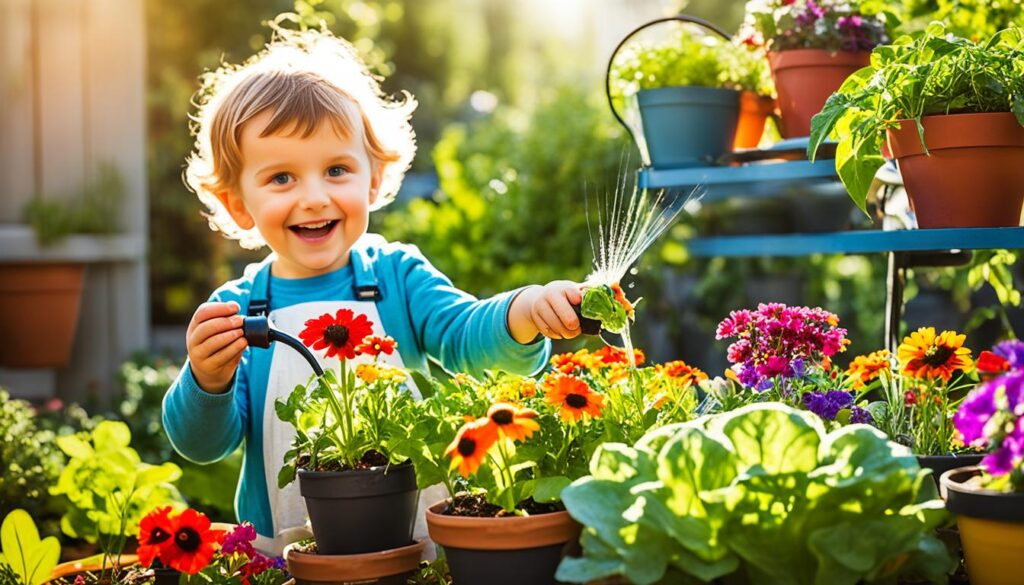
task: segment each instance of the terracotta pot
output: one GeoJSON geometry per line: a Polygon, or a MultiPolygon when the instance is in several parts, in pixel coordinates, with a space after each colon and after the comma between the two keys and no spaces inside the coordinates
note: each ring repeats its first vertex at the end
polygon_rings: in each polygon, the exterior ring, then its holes
{"type": "MultiPolygon", "coordinates": [[[[96,572],[105,568],[110,569],[111,564],[108,559],[108,564],[104,567],[101,561],[97,561],[95,557],[89,557],[89,558],[74,560],[58,564],[51,573],[50,580],[53,581],[64,577],[68,577],[87,572],[96,572]]],[[[138,556],[133,554],[123,554],[119,557],[117,565],[121,567],[128,567],[138,563],[138,556]]]]}
{"type": "Polygon", "coordinates": [[[837,90],[850,75],[870,63],[870,51],[855,52],[831,51],[820,49],[796,49],[769,53],[769,61],[778,96],[779,107],[781,112],[780,131],[784,138],[804,137],[809,136],[811,118],[821,110],[829,96],[837,90]]]}
{"type": "Polygon", "coordinates": [[[318,472],[298,470],[300,493],[304,497],[313,533],[319,549],[324,555],[350,555],[395,549],[413,541],[412,535],[417,514],[418,496],[415,472],[411,463],[407,462],[398,465],[334,472],[318,472]]]}
{"type": "Polygon", "coordinates": [[[294,544],[284,549],[288,572],[293,576],[296,585],[309,585],[327,583],[333,585],[359,584],[364,585],[405,585],[408,579],[418,568],[426,543],[426,539],[421,539],[413,544],[398,548],[370,553],[350,555],[325,555],[304,553],[296,551],[294,544]]]}
{"type": "Polygon", "coordinates": [[[776,101],[769,97],[761,96],[749,91],[742,91],[740,97],[739,116],[733,148],[742,149],[756,148],[760,142],[767,118],[773,113],[776,107],[776,101]]]}
{"type": "Polygon", "coordinates": [[[968,466],[977,466],[985,455],[974,453],[964,453],[962,454],[949,454],[925,456],[926,455],[917,455],[916,457],[921,468],[926,468],[932,470],[932,478],[937,488],[939,488],[939,479],[945,472],[956,468],[968,466]]]}
{"type": "Polygon", "coordinates": [[[0,365],[17,368],[52,368],[65,366],[70,360],[78,319],[85,267],[81,264],[0,264],[0,329],[7,338],[0,346],[0,365]]]}
{"type": "Polygon", "coordinates": [[[431,540],[443,547],[454,585],[517,585],[521,584],[542,585],[557,583],[554,576],[566,545],[578,540],[582,527],[564,511],[525,517],[485,518],[449,516],[440,513],[448,504],[446,500],[427,508],[426,517],[431,540]]]}
{"type": "Polygon", "coordinates": [[[1021,583],[1021,562],[1024,557],[1024,492],[997,492],[980,488],[969,483],[981,474],[980,467],[963,467],[948,471],[940,477],[941,489],[947,508],[956,515],[968,573],[971,585],[1015,585],[1021,583]]]}
{"type": "Polygon", "coordinates": [[[898,164],[910,202],[921,228],[986,227],[1010,227],[1019,225],[1024,197],[1024,129],[1012,113],[984,113],[927,116],[921,119],[929,154],[925,154],[914,120],[901,120],[898,129],[888,131],[889,147],[898,164]]]}

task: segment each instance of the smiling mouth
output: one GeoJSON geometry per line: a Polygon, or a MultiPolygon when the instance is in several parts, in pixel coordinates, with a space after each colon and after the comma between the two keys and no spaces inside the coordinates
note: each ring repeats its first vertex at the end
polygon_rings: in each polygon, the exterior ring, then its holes
{"type": "Polygon", "coordinates": [[[326,220],[319,222],[310,222],[298,225],[288,226],[290,230],[304,240],[317,240],[325,238],[330,234],[338,223],[338,220],[326,220]]]}

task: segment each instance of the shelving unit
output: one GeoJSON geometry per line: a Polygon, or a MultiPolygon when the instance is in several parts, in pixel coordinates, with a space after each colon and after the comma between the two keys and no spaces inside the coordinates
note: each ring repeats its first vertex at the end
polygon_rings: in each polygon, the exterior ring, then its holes
{"type": "MultiPolygon", "coordinates": [[[[1024,249],[1024,227],[993,228],[923,229],[886,231],[872,230],[820,233],[800,233],[696,237],[687,242],[690,254],[701,257],[797,257],[818,254],[861,254],[886,253],[888,257],[886,332],[886,345],[893,352],[898,345],[906,269],[917,266],[954,266],[969,263],[972,250],[1001,248],[1024,249]]],[[[736,165],[664,170],[648,168],[641,170],[638,180],[640,186],[653,189],[686,189],[701,186],[704,192],[702,202],[716,202],[734,197],[753,198],[777,198],[793,187],[839,182],[833,159],[820,159],[812,163],[806,160],[767,160],[783,151],[791,157],[801,148],[800,141],[764,151],[745,153],[739,156],[751,162],[736,165]]]]}

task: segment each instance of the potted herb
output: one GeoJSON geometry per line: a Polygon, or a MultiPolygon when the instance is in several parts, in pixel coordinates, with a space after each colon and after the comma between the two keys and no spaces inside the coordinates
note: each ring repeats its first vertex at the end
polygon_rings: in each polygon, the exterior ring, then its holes
{"type": "Polygon", "coordinates": [[[1024,190],[1017,188],[1024,180],[1024,78],[1020,74],[1024,36],[1019,28],[1012,28],[980,42],[949,36],[942,23],[930,24],[926,30],[877,48],[871,65],[857,72],[831,97],[814,120],[808,155],[813,156],[819,144],[832,133],[839,139],[836,162],[840,177],[858,206],[866,210],[865,199],[876,172],[883,163],[884,144],[896,160],[920,228],[1018,226],[1024,197],[1024,190]]]}
{"type": "Polygon", "coordinates": [[[562,491],[563,500],[570,514],[584,525],[582,558],[564,558],[558,570],[559,580],[580,583],[619,578],[635,584],[731,581],[765,584],[796,584],[894,582],[898,575],[917,575],[931,582],[942,582],[953,561],[932,531],[946,520],[942,503],[908,451],[867,425],[853,425],[826,432],[819,417],[776,403],[765,403],[652,431],[635,444],[605,443],[591,459],[591,473],[562,491]]]}
{"type": "MultiPolygon", "coordinates": [[[[957,411],[954,422],[965,443],[989,451],[979,466],[958,468],[946,472],[940,479],[948,510],[956,514],[969,577],[973,585],[1002,585],[1018,579],[1020,559],[1024,552],[1024,415],[1024,374],[1019,359],[1013,359],[1007,373],[984,382],[971,392],[957,411]]],[[[1013,357],[1024,355],[1017,344],[1013,357]]]]}
{"type": "Polygon", "coordinates": [[[298,478],[320,555],[353,555],[405,547],[411,543],[418,498],[415,469],[410,461],[395,454],[391,443],[401,434],[412,400],[404,385],[407,375],[404,370],[383,363],[380,356],[392,354],[397,347],[393,339],[372,337],[372,321],[345,308],[309,321],[299,337],[306,346],[338,360],[338,372],[327,367],[322,376],[314,376],[310,384],[297,386],[288,397],[275,402],[277,418],[294,426],[297,434],[277,478],[281,488],[298,478]],[[372,360],[356,365],[352,360],[365,355],[372,360]]]}
{"type": "Polygon", "coordinates": [[[745,42],[764,47],[767,51],[781,112],[781,135],[786,138],[803,137],[811,134],[811,118],[825,103],[830,94],[837,90],[847,77],[868,64],[871,49],[886,40],[885,24],[880,15],[868,13],[861,1],[815,0],[750,0],[746,7],[746,18],[739,35],[745,42]]]}
{"type": "Polygon", "coordinates": [[[678,168],[707,165],[723,154],[731,151],[736,134],[740,108],[740,93],[737,82],[728,78],[729,74],[742,75],[741,67],[746,63],[739,55],[747,49],[730,43],[726,38],[697,32],[690,26],[680,26],[665,38],[654,42],[626,42],[614,57],[609,69],[609,92],[615,102],[621,105],[627,99],[636,101],[651,166],[655,168],[678,168]]]}
{"type": "MultiPolygon", "coordinates": [[[[85,264],[64,262],[32,261],[33,262],[0,263],[0,331],[18,332],[18,342],[0,344],[0,365],[18,368],[48,368],[65,366],[70,359],[76,330],[85,270],[85,264]]],[[[86,185],[74,204],[64,199],[51,199],[38,195],[27,204],[24,211],[26,221],[34,230],[38,244],[42,247],[54,245],[70,234],[109,234],[118,231],[117,220],[124,195],[124,184],[118,171],[112,165],[101,165],[94,180],[86,185]]]]}

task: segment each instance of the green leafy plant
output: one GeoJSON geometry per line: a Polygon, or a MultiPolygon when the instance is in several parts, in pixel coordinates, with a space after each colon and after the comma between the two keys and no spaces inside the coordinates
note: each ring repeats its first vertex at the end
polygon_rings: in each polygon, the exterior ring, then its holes
{"type": "Polygon", "coordinates": [[[50,576],[60,557],[60,545],[56,537],[52,536],[40,539],[38,530],[30,515],[25,510],[17,509],[6,515],[0,527],[0,546],[3,550],[0,554],[0,567],[8,566],[18,585],[39,585],[50,580],[50,576]]]}
{"type": "MultiPolygon", "coordinates": [[[[622,332],[633,317],[632,305],[627,302],[620,301],[615,290],[607,285],[600,285],[589,288],[585,291],[581,305],[581,313],[585,317],[601,321],[603,329],[613,332],[622,332]]],[[[622,295],[621,288],[618,288],[618,295],[622,295]]],[[[623,301],[626,297],[622,296],[623,301]]]]}
{"type": "Polygon", "coordinates": [[[906,22],[900,27],[905,31],[921,30],[932,21],[940,21],[945,23],[949,31],[956,35],[975,40],[987,38],[999,31],[1024,22],[1024,3],[1019,0],[903,0],[903,9],[906,22]]]}
{"type": "Polygon", "coordinates": [[[26,206],[24,212],[26,220],[33,228],[40,244],[45,246],[53,244],[70,234],[105,234],[116,233],[119,229],[117,219],[120,215],[125,193],[125,188],[120,173],[112,164],[100,164],[95,178],[85,185],[77,200],[51,199],[40,196],[32,199],[26,206]]]}
{"type": "Polygon", "coordinates": [[[902,36],[889,45],[879,46],[873,51],[871,65],[855,73],[827,101],[822,111],[812,119],[811,136],[807,151],[812,160],[821,143],[833,133],[837,138],[836,165],[840,177],[856,204],[866,212],[866,197],[875,173],[884,162],[881,152],[887,130],[899,127],[901,121],[915,124],[927,153],[927,140],[921,120],[923,116],[962,113],[1013,112],[1024,126],[1024,56],[1024,32],[1018,28],[1005,30],[980,43],[949,35],[944,25],[934,21],[923,32],[902,36]]]}
{"type": "Polygon", "coordinates": [[[890,582],[899,574],[916,573],[933,583],[944,582],[953,560],[932,532],[946,521],[944,506],[927,474],[905,448],[888,441],[879,431],[864,425],[847,426],[827,434],[819,418],[777,403],[746,406],[736,411],[661,428],[647,434],[633,447],[613,442],[601,446],[591,461],[591,475],[575,482],[561,493],[568,511],[585,526],[581,539],[584,557],[564,559],[557,575],[562,581],[581,582],[621,575],[637,585],[697,579],[705,583],[741,570],[754,583],[823,584],[890,582]]]}
{"type": "Polygon", "coordinates": [[[144,464],[135,450],[130,447],[131,435],[128,425],[119,421],[103,421],[90,433],[58,437],[57,444],[69,459],[55,486],[50,489],[51,495],[65,495],[70,505],[61,520],[62,531],[69,536],[99,543],[105,552],[112,553],[120,552],[126,535],[137,534],[141,518],[149,511],[157,506],[183,503],[181,496],[172,483],[180,477],[181,469],[170,462],[159,465],[144,464]]]}
{"type": "Polygon", "coordinates": [[[876,0],[749,0],[746,5],[746,16],[738,36],[744,43],[763,47],[775,52],[796,49],[821,49],[851,51],[871,50],[875,46],[886,40],[886,24],[893,25],[898,22],[896,15],[883,2],[876,0]]]}
{"type": "MultiPolygon", "coordinates": [[[[48,492],[49,486],[56,482],[63,467],[63,456],[54,443],[54,433],[41,427],[32,407],[24,401],[12,399],[5,390],[0,389],[0,517],[5,516],[16,508],[22,508],[35,518],[53,517],[60,516],[60,508],[48,492]]],[[[53,527],[44,522],[44,532],[49,528],[56,530],[56,524],[52,520],[53,527]]]]}

